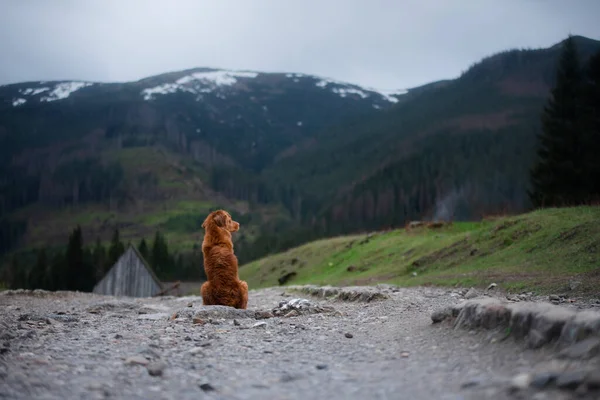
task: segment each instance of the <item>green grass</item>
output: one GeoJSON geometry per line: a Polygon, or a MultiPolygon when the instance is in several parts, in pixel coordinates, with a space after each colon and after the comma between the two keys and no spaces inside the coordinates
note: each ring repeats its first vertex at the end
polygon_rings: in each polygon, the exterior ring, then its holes
{"type": "Polygon", "coordinates": [[[486,286],[493,281],[508,291],[533,290],[540,293],[565,289],[570,279],[581,280],[581,292],[597,293],[600,286],[600,207],[583,207],[541,210],[521,215],[478,222],[460,222],[437,229],[422,227],[407,231],[403,229],[379,233],[372,236],[358,235],[317,241],[251,263],[240,268],[240,276],[253,287],[277,286],[279,277],[287,273],[296,272],[287,284],[354,285],[392,283],[403,286],[424,285],[452,286],[457,285],[486,286]]]}

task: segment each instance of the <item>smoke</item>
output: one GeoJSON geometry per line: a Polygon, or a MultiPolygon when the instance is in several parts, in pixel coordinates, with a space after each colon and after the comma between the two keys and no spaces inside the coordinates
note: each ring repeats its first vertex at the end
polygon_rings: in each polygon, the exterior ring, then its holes
{"type": "Polygon", "coordinates": [[[432,219],[435,221],[448,221],[452,219],[456,216],[456,211],[458,206],[460,202],[465,200],[465,194],[466,190],[464,186],[460,188],[452,190],[451,192],[447,194],[436,202],[432,219]]]}

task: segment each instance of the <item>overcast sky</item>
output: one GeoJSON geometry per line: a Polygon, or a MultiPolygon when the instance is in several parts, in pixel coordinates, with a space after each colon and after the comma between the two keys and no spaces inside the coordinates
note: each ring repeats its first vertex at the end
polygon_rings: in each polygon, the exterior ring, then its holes
{"type": "Polygon", "coordinates": [[[165,72],[202,66],[275,72],[299,72],[319,75],[384,90],[409,88],[435,80],[456,77],[473,62],[499,51],[516,47],[547,47],[563,39],[570,33],[600,39],[600,0],[255,0],[0,0],[0,84],[34,80],[76,79],[98,81],[129,81],[165,72]]]}

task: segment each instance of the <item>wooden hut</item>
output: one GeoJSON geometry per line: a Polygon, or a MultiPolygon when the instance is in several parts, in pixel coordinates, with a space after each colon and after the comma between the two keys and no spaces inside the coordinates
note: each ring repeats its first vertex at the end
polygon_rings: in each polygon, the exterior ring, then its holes
{"type": "Polygon", "coordinates": [[[138,297],[151,297],[159,294],[164,291],[162,284],[146,261],[134,245],[130,245],[108,272],[96,285],[93,290],[94,293],[106,295],[138,297]]]}

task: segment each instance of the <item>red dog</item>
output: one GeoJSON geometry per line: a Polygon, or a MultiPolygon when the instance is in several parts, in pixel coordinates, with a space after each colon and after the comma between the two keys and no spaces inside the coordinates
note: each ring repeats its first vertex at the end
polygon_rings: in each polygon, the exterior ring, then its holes
{"type": "Polygon", "coordinates": [[[209,214],[201,226],[206,230],[202,246],[204,258],[204,264],[207,280],[201,287],[201,293],[204,305],[223,305],[246,310],[248,299],[248,284],[238,278],[238,261],[233,251],[233,245],[231,233],[239,230],[239,223],[233,220],[228,212],[220,209],[209,214]]]}

